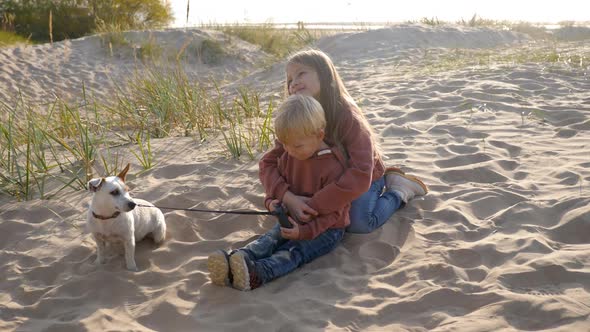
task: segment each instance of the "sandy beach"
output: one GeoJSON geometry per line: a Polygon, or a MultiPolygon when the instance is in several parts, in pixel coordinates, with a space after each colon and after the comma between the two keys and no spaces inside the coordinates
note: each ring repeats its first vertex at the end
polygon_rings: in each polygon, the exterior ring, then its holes
{"type": "MultiPolygon", "coordinates": [[[[114,249],[104,266],[93,265],[97,251],[84,221],[91,193],[66,191],[50,200],[11,201],[2,196],[0,208],[0,331],[346,331],[590,331],[590,59],[590,42],[573,33],[556,42],[541,42],[521,33],[483,28],[401,25],[383,29],[344,33],[322,38],[314,46],[330,54],[348,89],[377,132],[387,163],[421,177],[431,190],[426,196],[412,201],[375,232],[364,235],[347,233],[339,248],[292,273],[249,293],[210,284],[206,257],[216,249],[241,247],[277,222],[269,216],[248,216],[164,210],[168,231],[166,243],[158,247],[148,240],[139,243],[135,252],[139,272],[128,272],[120,253],[114,249]],[[558,53],[558,61],[541,61],[532,56],[558,53]]],[[[203,142],[189,136],[152,140],[158,163],[153,169],[138,175],[141,167],[131,154],[128,181],[132,195],[162,206],[210,209],[263,209],[263,190],[258,179],[258,158],[231,159],[224,156],[222,143],[213,139],[203,142]]],[[[58,43],[0,48],[0,99],[8,103],[19,91],[38,104],[58,96],[75,99],[83,85],[98,99],[107,98],[115,85],[137,67],[132,54],[110,54],[97,35],[58,43]]],[[[192,80],[215,77],[223,81],[227,92],[244,85],[261,90],[266,97],[282,95],[285,62],[261,66],[258,61],[267,56],[256,47],[233,37],[229,43],[235,54],[217,65],[188,60],[184,68],[192,80]]],[[[144,32],[175,51],[206,36],[226,40],[215,32],[181,29],[144,32]]]]}

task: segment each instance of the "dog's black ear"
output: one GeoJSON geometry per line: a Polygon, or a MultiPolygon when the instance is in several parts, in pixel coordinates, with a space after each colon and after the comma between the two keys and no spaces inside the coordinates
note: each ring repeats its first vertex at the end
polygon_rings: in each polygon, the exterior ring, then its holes
{"type": "Polygon", "coordinates": [[[125,182],[125,177],[130,167],[130,166],[129,162],[126,166],[117,176],[118,177],[124,182],[125,182]]]}
{"type": "Polygon", "coordinates": [[[103,178],[93,178],[95,179],[91,179],[88,183],[88,189],[90,192],[94,192],[98,191],[104,182],[105,179],[103,178]]]}

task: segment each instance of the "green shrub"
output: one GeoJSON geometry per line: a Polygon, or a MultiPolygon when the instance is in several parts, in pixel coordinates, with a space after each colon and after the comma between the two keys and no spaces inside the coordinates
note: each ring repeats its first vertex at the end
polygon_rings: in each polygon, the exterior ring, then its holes
{"type": "Polygon", "coordinates": [[[222,46],[218,41],[209,39],[205,39],[197,49],[197,56],[201,59],[202,63],[207,64],[218,64],[225,53],[222,46]]]}
{"type": "Polygon", "coordinates": [[[50,31],[49,26],[50,12],[52,19],[52,30],[53,40],[62,40],[68,38],[75,38],[83,36],[94,28],[94,20],[90,15],[88,9],[77,5],[75,0],[64,0],[60,1],[40,0],[35,1],[29,0],[15,1],[17,0],[5,0],[0,7],[0,17],[12,17],[11,26],[17,34],[36,41],[45,42],[50,40],[50,31]]]}
{"type": "Polygon", "coordinates": [[[56,41],[81,37],[94,32],[97,27],[97,22],[102,21],[108,25],[119,26],[124,29],[140,29],[165,26],[173,20],[171,9],[169,5],[165,5],[159,0],[3,0],[0,4],[0,17],[3,29],[13,31],[22,36],[36,41],[45,42],[51,40],[56,41]]]}
{"type": "Polygon", "coordinates": [[[0,47],[13,45],[18,44],[30,44],[30,41],[25,38],[18,35],[14,33],[5,31],[0,31],[0,47]]]}
{"type": "Polygon", "coordinates": [[[87,0],[88,4],[91,9],[93,16],[104,21],[108,24],[115,24],[121,26],[126,30],[133,29],[141,29],[161,27],[165,26],[173,21],[173,17],[170,5],[160,0],[87,0]]]}

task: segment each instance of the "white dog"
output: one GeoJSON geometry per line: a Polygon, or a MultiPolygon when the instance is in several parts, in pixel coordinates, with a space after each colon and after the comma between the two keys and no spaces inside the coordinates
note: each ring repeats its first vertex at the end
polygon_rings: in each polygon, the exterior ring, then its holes
{"type": "Polygon", "coordinates": [[[139,204],[153,206],[153,204],[140,199],[132,199],[128,192],[128,188],[124,183],[126,174],[129,169],[129,163],[118,175],[93,179],[88,182],[89,191],[94,192],[87,218],[89,230],[93,235],[97,245],[97,253],[96,264],[102,264],[106,261],[104,254],[106,242],[122,241],[124,245],[126,266],[128,270],[137,271],[134,255],[135,251],[135,243],[151,233],[154,242],[159,243],[165,239],[166,227],[164,216],[160,209],[153,207],[135,207],[139,204]]]}

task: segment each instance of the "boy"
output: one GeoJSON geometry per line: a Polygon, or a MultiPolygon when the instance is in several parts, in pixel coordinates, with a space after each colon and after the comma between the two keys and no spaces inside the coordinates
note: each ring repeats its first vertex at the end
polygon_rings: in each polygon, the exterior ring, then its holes
{"type": "MultiPolygon", "coordinates": [[[[231,284],[234,288],[245,291],[254,289],[294,270],[304,264],[332,251],[342,239],[345,229],[350,223],[349,215],[350,203],[339,210],[331,211],[320,211],[318,216],[304,223],[295,220],[289,216],[292,228],[281,227],[277,224],[269,231],[244,247],[227,253],[221,249],[208,257],[208,267],[212,283],[223,286],[231,284]]],[[[283,144],[285,151],[278,159],[279,172],[289,186],[289,190],[298,196],[309,197],[328,184],[336,181],[345,170],[345,161],[339,149],[328,146],[324,141],[326,122],[324,111],[319,103],[312,97],[301,95],[292,95],[281,104],[278,115],[275,120],[275,132],[279,141],[283,144]]],[[[276,205],[281,203],[276,197],[272,197],[267,193],[265,199],[265,205],[269,211],[274,211],[276,205]]]]}

